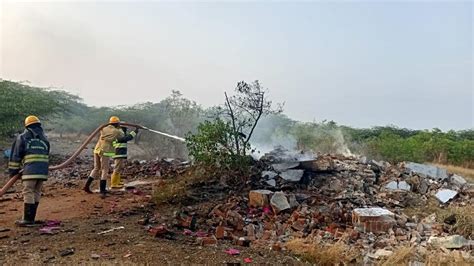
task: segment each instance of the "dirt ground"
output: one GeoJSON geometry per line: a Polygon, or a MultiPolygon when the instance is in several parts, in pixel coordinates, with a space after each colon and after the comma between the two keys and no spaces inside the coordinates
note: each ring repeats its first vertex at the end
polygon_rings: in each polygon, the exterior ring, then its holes
{"type": "Polygon", "coordinates": [[[173,211],[172,205],[156,209],[151,202],[151,185],[146,185],[138,188],[141,193],[123,192],[116,192],[105,199],[101,199],[98,194],[89,195],[81,191],[79,181],[60,182],[48,181],[45,186],[43,199],[39,208],[38,219],[45,220],[61,220],[61,227],[54,235],[40,234],[39,227],[29,228],[19,228],[14,225],[15,220],[21,217],[23,208],[21,197],[21,184],[17,184],[15,188],[17,193],[9,194],[0,201],[0,264],[4,265],[23,264],[133,264],[193,264],[197,263],[201,264],[244,263],[243,258],[251,258],[254,263],[273,264],[292,264],[299,263],[297,259],[284,252],[278,252],[267,249],[261,249],[238,247],[232,246],[230,242],[223,242],[215,246],[198,246],[192,236],[178,236],[176,240],[157,238],[147,233],[146,227],[137,222],[147,214],[161,216],[172,215],[173,211]],[[232,247],[237,248],[241,251],[240,255],[234,256],[228,255],[223,251],[232,247]],[[103,231],[121,226],[125,228],[104,234],[98,234],[103,231]],[[73,254],[61,257],[61,252],[67,249],[73,249],[73,254]]]}

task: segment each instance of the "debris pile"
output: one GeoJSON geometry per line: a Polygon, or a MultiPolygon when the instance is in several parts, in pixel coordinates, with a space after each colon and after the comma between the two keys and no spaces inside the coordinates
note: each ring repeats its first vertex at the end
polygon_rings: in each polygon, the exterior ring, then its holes
{"type": "MultiPolygon", "coordinates": [[[[436,217],[429,219],[404,214],[404,208],[425,207],[431,199],[436,198],[439,206],[468,206],[473,204],[472,196],[473,186],[457,175],[451,175],[439,168],[433,166],[411,163],[393,165],[364,158],[347,157],[340,155],[318,155],[288,152],[282,149],[278,149],[260,158],[267,168],[262,171],[261,176],[250,181],[251,190],[247,194],[230,196],[226,201],[214,205],[210,209],[189,206],[187,211],[189,215],[197,218],[191,230],[199,229],[208,232],[205,237],[198,238],[197,243],[203,245],[213,245],[226,240],[238,246],[247,246],[270,247],[275,250],[285,249],[285,243],[296,238],[301,238],[326,243],[335,243],[342,239],[365,254],[367,259],[375,259],[393,252],[397,247],[408,245],[423,247],[442,246],[447,249],[459,249],[470,250],[474,244],[469,238],[473,236],[472,231],[464,235],[449,235],[445,225],[436,221],[436,217]]],[[[182,228],[187,226],[180,221],[182,228]]]]}

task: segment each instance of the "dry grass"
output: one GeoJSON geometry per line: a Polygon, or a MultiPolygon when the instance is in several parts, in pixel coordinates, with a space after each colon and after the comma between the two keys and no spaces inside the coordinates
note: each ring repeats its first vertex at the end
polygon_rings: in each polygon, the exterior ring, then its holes
{"type": "Polygon", "coordinates": [[[424,263],[428,266],[433,266],[456,265],[465,266],[472,265],[474,264],[474,260],[470,258],[466,259],[462,256],[460,251],[453,251],[449,253],[439,252],[433,252],[425,256],[424,263]]]}
{"type": "Polygon", "coordinates": [[[448,172],[457,174],[464,177],[466,180],[472,183],[474,183],[474,169],[466,168],[458,166],[451,165],[435,164],[434,163],[435,166],[446,169],[448,172]]]}
{"type": "Polygon", "coordinates": [[[405,247],[401,247],[398,249],[390,256],[380,263],[380,265],[384,266],[399,265],[408,265],[408,264],[413,258],[415,254],[415,250],[413,247],[407,246],[403,246],[405,247]]]}
{"type": "Polygon", "coordinates": [[[464,206],[462,207],[453,207],[446,209],[440,210],[437,214],[438,222],[443,223],[445,219],[450,216],[454,215],[456,219],[456,223],[449,226],[450,233],[455,234],[459,234],[471,239],[474,235],[474,206],[464,206]]]}
{"type": "Polygon", "coordinates": [[[310,263],[318,265],[334,265],[345,264],[350,262],[354,260],[358,257],[358,252],[354,251],[351,247],[347,245],[342,241],[340,241],[332,245],[323,245],[319,243],[309,242],[304,239],[298,238],[289,241],[286,245],[286,248],[293,253],[299,256],[304,260],[310,263]]]}
{"type": "Polygon", "coordinates": [[[442,211],[443,211],[438,200],[433,197],[429,197],[426,203],[426,204],[419,206],[413,206],[415,205],[409,206],[403,210],[403,213],[409,217],[417,216],[417,217],[421,219],[426,217],[434,213],[438,213],[442,211]]]}
{"type": "Polygon", "coordinates": [[[473,265],[474,262],[471,258],[467,259],[462,256],[462,251],[439,251],[441,250],[432,251],[427,254],[422,255],[417,253],[416,248],[408,246],[404,246],[399,248],[390,256],[383,260],[378,263],[378,265],[386,266],[397,265],[409,265],[410,262],[416,261],[424,263],[428,266],[449,265],[473,265]]]}

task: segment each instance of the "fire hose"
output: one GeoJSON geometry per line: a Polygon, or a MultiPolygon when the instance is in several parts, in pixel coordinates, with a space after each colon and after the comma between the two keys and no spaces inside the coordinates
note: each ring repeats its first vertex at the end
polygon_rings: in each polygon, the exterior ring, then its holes
{"type": "MultiPolygon", "coordinates": [[[[88,137],[74,153],[66,160],[63,163],[49,167],[49,170],[55,170],[62,169],[71,164],[94,138],[100,131],[100,130],[109,125],[110,124],[103,124],[93,131],[88,137]]],[[[149,131],[158,134],[178,140],[183,142],[186,141],[182,138],[164,133],[159,131],[153,130],[143,126],[130,123],[121,122],[120,125],[123,126],[133,127],[149,131]]],[[[0,193],[0,197],[4,195],[15,183],[21,176],[21,171],[20,173],[10,178],[10,180],[1,188],[0,193]]]]}

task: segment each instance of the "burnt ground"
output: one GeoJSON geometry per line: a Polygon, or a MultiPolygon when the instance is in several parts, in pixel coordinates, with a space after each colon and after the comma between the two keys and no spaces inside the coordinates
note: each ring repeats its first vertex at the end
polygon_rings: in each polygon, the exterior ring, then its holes
{"type": "MultiPolygon", "coordinates": [[[[172,216],[174,210],[172,206],[165,206],[158,208],[151,203],[151,184],[139,188],[140,192],[117,192],[103,200],[96,194],[90,195],[82,192],[78,187],[80,181],[71,181],[67,183],[56,183],[49,181],[45,185],[44,194],[37,218],[43,220],[61,220],[60,230],[54,230],[55,234],[43,234],[39,232],[40,227],[30,228],[19,228],[14,225],[15,220],[21,217],[22,211],[22,202],[20,192],[7,195],[8,200],[0,202],[0,229],[10,230],[0,233],[0,264],[27,264],[31,263],[74,264],[83,263],[104,264],[150,264],[173,263],[186,264],[197,263],[202,264],[243,263],[243,258],[252,258],[254,263],[274,264],[279,263],[289,264],[298,263],[297,259],[284,252],[271,251],[267,248],[254,248],[238,247],[242,254],[235,256],[228,255],[224,251],[228,248],[234,247],[230,243],[222,242],[215,246],[201,246],[196,244],[195,237],[191,236],[177,235],[175,239],[156,238],[148,233],[146,226],[138,224],[143,217],[148,216],[162,217],[172,216]],[[101,235],[97,233],[121,226],[125,228],[101,235]],[[60,255],[65,249],[74,249],[73,254],[65,256],[60,255]]],[[[15,188],[19,192],[22,184],[17,184],[15,188]]]]}

